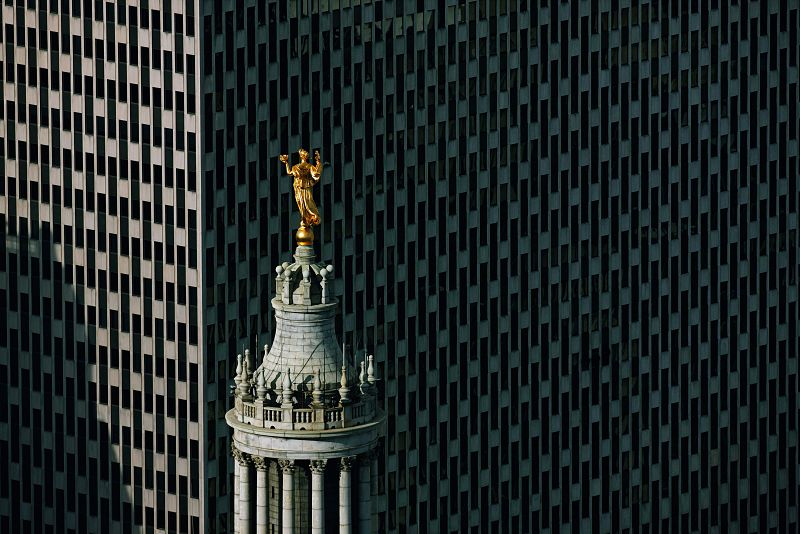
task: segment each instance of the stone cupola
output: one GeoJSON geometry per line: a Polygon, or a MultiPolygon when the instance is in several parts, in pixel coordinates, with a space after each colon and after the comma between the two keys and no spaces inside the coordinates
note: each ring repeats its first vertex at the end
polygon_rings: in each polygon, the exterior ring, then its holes
{"type": "MultiPolygon", "coordinates": [[[[281,387],[285,373],[289,373],[293,391],[308,391],[318,372],[323,391],[334,391],[339,388],[343,361],[343,351],[336,338],[335,329],[335,314],[338,301],[333,295],[333,266],[315,262],[313,247],[300,245],[296,249],[293,263],[286,262],[276,267],[276,289],[272,304],[275,311],[276,329],[272,346],[256,371],[263,372],[267,389],[274,390],[281,387]]],[[[350,380],[355,377],[355,368],[345,363],[347,376],[350,380]]]]}

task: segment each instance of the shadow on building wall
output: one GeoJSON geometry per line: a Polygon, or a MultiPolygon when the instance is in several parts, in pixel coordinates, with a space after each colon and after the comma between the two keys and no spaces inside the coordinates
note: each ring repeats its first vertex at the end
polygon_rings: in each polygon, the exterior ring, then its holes
{"type": "Polygon", "coordinates": [[[26,218],[17,219],[13,211],[0,226],[0,360],[0,532],[16,533],[59,532],[139,532],[132,503],[135,497],[141,504],[145,473],[152,473],[153,460],[133,462],[139,466],[147,465],[150,470],[131,469],[132,426],[121,425],[121,414],[132,392],[127,365],[120,360],[119,335],[110,328],[100,333],[98,317],[107,311],[109,296],[97,291],[97,299],[89,298],[89,278],[97,275],[73,263],[75,253],[93,254],[88,247],[79,250],[67,226],[45,224],[29,230],[26,218]]]}

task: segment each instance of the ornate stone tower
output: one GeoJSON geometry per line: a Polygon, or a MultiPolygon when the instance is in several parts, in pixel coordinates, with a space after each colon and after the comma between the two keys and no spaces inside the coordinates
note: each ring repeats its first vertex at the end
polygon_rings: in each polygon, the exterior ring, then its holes
{"type": "MultiPolygon", "coordinates": [[[[377,403],[373,357],[369,356],[355,366],[348,363],[335,335],[334,321],[338,303],[332,292],[333,266],[315,262],[310,218],[303,216],[293,263],[286,262],[276,267],[276,292],[272,302],[276,318],[276,331],[271,350],[265,345],[259,361],[253,361],[249,350],[237,356],[234,408],[226,414],[227,423],[233,430],[232,452],[235,459],[234,508],[236,533],[354,532],[367,533],[376,528],[372,510],[372,498],[376,490],[377,460],[374,451],[383,432],[385,418],[377,403]]],[[[295,192],[301,212],[309,205],[311,182],[301,199],[297,192],[309,183],[300,164],[290,169],[287,162],[287,170],[295,176],[295,192]]],[[[318,180],[323,166],[317,158],[317,167],[307,165],[313,180],[318,180]]]]}

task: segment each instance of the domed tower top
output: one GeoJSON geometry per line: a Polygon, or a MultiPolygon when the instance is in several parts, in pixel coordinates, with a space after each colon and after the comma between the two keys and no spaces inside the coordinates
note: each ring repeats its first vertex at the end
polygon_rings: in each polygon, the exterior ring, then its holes
{"type": "MultiPolygon", "coordinates": [[[[308,152],[300,149],[302,163],[289,167],[288,156],[281,156],[288,173],[294,176],[295,197],[301,214],[301,225],[297,235],[298,244],[294,254],[294,263],[284,262],[275,268],[275,294],[271,301],[275,313],[276,329],[271,348],[264,346],[263,356],[252,362],[248,349],[236,374],[236,391],[244,409],[248,403],[260,402],[264,405],[292,409],[329,407],[340,409],[346,406],[353,408],[367,420],[374,414],[374,402],[363,403],[374,394],[375,375],[371,357],[365,357],[363,362],[349,363],[335,333],[335,316],[338,303],[333,290],[333,265],[316,261],[311,227],[319,224],[320,218],[310,189],[321,177],[322,165],[318,151],[316,155],[317,165],[312,166],[305,162],[308,152]]],[[[350,424],[357,423],[351,418],[350,424]]]]}
{"type": "Polygon", "coordinates": [[[276,267],[275,296],[272,300],[272,306],[275,311],[276,329],[272,346],[259,367],[264,372],[267,388],[274,388],[283,383],[283,374],[289,373],[293,390],[307,390],[312,387],[318,373],[322,391],[331,392],[340,388],[343,367],[348,380],[355,376],[354,368],[346,363],[343,351],[337,340],[335,330],[335,317],[338,301],[333,295],[333,266],[316,262],[312,246],[301,245],[296,248],[293,264],[286,262],[276,267]]]}

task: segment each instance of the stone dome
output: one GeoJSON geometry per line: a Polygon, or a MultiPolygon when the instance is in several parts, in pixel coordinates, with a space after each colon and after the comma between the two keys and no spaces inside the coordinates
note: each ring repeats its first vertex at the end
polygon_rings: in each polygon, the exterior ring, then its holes
{"type": "MultiPolygon", "coordinates": [[[[297,246],[294,263],[285,262],[276,268],[276,293],[271,303],[275,311],[276,329],[272,345],[262,362],[256,362],[259,372],[263,372],[267,389],[275,391],[283,390],[284,374],[288,373],[294,391],[310,389],[318,370],[323,391],[332,392],[339,388],[343,363],[343,352],[335,334],[335,318],[338,302],[332,292],[333,266],[317,263],[311,246],[297,246]]],[[[352,383],[357,375],[356,367],[346,362],[348,382],[352,383]]]]}

